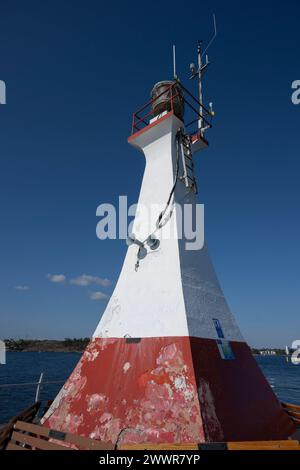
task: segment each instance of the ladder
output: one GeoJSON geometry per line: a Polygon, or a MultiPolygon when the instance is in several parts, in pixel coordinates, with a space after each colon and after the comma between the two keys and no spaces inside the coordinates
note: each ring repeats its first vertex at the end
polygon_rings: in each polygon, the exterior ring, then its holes
{"type": "Polygon", "coordinates": [[[192,190],[197,194],[197,185],[195,175],[194,167],[194,163],[192,157],[191,140],[190,136],[182,133],[180,140],[180,146],[181,158],[182,162],[183,174],[180,178],[188,189],[192,190]]]}

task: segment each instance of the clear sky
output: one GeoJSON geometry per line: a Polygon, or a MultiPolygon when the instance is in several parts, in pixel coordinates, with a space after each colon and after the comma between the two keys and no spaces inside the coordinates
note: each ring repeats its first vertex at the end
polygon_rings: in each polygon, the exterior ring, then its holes
{"type": "Polygon", "coordinates": [[[7,85],[7,104],[0,107],[0,337],[58,338],[87,336],[93,333],[108,300],[100,298],[110,295],[119,273],[126,250],[125,241],[101,241],[96,238],[96,207],[103,202],[116,203],[119,195],[128,195],[130,203],[136,202],[144,167],[143,157],[127,144],[132,112],[146,101],[154,82],[172,77],[172,44],[176,43],[178,73],[184,84],[194,87],[188,80],[189,63],[196,60],[195,46],[198,39],[208,40],[212,31],[212,11],[217,15],[218,36],[210,51],[211,65],[204,82],[206,101],[213,101],[216,113],[213,129],[209,132],[210,148],[197,157],[196,163],[201,202],[205,203],[206,237],[222,287],[244,335],[250,344],[282,346],[300,338],[299,174],[300,170],[299,143],[300,106],[291,103],[291,82],[300,78],[299,27],[300,5],[298,1],[275,2],[254,0],[250,2],[214,1],[163,2],[37,1],[2,1],[0,8],[0,77],[7,85]]]}

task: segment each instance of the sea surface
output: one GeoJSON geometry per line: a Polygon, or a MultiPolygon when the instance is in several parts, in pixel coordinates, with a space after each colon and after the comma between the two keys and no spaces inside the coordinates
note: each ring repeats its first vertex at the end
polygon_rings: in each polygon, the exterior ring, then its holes
{"type": "MultiPolygon", "coordinates": [[[[0,365],[0,424],[7,422],[10,418],[32,404],[35,401],[36,385],[16,386],[5,386],[8,384],[16,384],[33,382],[37,382],[42,371],[46,382],[58,381],[58,383],[45,384],[41,392],[41,399],[46,400],[53,399],[77,363],[80,357],[80,353],[30,352],[7,352],[7,358],[6,365],[0,365]]],[[[267,357],[256,356],[255,358],[274,391],[280,400],[296,404],[300,404],[300,367],[287,362],[285,357],[281,356],[267,357]]]]}

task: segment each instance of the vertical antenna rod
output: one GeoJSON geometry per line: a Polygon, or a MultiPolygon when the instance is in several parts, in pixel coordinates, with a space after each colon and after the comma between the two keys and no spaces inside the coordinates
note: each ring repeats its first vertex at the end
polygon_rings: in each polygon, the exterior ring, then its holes
{"type": "Polygon", "coordinates": [[[175,80],[177,78],[176,71],[176,47],[177,46],[173,45],[173,76],[175,80]]]}
{"type": "Polygon", "coordinates": [[[198,82],[199,102],[199,112],[198,127],[201,131],[203,125],[202,112],[203,97],[202,88],[202,41],[198,41],[197,49],[198,61],[198,82]]]}

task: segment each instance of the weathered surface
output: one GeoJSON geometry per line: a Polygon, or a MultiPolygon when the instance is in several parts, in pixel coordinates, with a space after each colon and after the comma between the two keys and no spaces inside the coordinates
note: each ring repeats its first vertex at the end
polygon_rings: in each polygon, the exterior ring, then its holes
{"type": "Polygon", "coordinates": [[[74,371],[62,389],[44,418],[44,424],[52,428],[102,440],[107,442],[127,444],[132,443],[172,443],[285,438],[294,431],[292,422],[284,412],[265,379],[245,343],[231,343],[236,359],[227,361],[221,358],[215,341],[197,338],[179,337],[163,338],[143,338],[137,343],[128,342],[124,339],[109,339],[93,338],[74,371]],[[259,396],[256,387],[260,390],[259,396]]]}
{"type": "Polygon", "coordinates": [[[103,339],[97,338],[92,340],[77,366],[44,418],[44,424],[52,428],[79,434],[114,443],[118,440],[123,443],[154,442],[197,442],[204,441],[203,427],[188,338],[144,338],[138,343],[129,343],[124,339],[103,339]]]}

